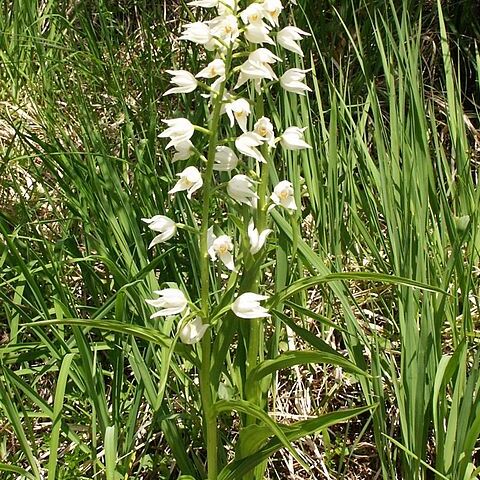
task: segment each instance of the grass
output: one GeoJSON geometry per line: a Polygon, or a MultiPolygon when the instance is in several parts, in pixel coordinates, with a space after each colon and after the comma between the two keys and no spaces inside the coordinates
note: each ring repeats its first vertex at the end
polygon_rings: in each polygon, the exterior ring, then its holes
{"type": "MultiPolygon", "coordinates": [[[[298,155],[278,154],[269,173],[270,185],[285,177],[293,180],[300,211],[293,217],[272,213],[279,240],[270,244],[264,270],[270,273],[269,290],[278,302],[265,336],[265,364],[252,373],[249,386],[273,372],[275,381],[267,402],[271,411],[305,421],[295,426],[279,426],[238,400],[247,384],[245,367],[246,345],[228,348],[238,325],[217,330],[212,368],[223,410],[237,409],[238,415],[220,414],[220,464],[232,460],[240,421],[251,414],[279,432],[267,441],[265,430],[241,434],[244,458],[257,453],[268,463],[266,478],[302,478],[296,453],[309,469],[304,478],[473,479],[479,474],[479,296],[480,208],[477,105],[480,58],[472,40],[478,29],[475,14],[467,27],[453,3],[418,5],[418,1],[361,3],[299,1],[296,23],[314,34],[304,41],[305,61],[288,54],[288,66],[312,68],[312,95],[300,98],[284,92],[272,93],[267,102],[277,131],[286,126],[308,124],[307,140],[315,147],[298,155]],[[343,418],[348,424],[338,426],[338,407],[359,408],[343,418]],[[296,445],[295,451],[280,454],[281,438],[296,445]],[[332,363],[343,362],[335,380],[332,363]],[[307,399],[301,408],[292,391],[307,399]],[[370,374],[356,376],[355,367],[370,374]]],[[[192,111],[191,121],[203,122],[203,102],[198,93],[172,101],[160,98],[169,81],[164,71],[173,65],[197,70],[204,61],[175,40],[179,19],[189,17],[183,4],[132,2],[12,2],[5,3],[0,14],[0,143],[2,150],[0,197],[0,310],[2,341],[0,348],[0,399],[1,407],[0,468],[3,478],[146,478],[205,477],[205,455],[198,381],[199,352],[174,341],[176,327],[172,320],[152,321],[144,299],[167,282],[176,283],[194,299],[201,296],[201,275],[194,261],[200,253],[196,236],[186,229],[157,256],[145,249],[152,237],[139,219],[163,213],[189,225],[200,212],[200,206],[166,194],[179,167],[171,163],[158,136],[162,119],[192,111]]],[[[218,478],[240,479],[248,462],[236,460],[218,478]]],[[[222,301],[221,281],[214,270],[209,273],[217,301],[222,301]]],[[[235,221],[224,218],[222,228],[233,233],[235,221]]]]}

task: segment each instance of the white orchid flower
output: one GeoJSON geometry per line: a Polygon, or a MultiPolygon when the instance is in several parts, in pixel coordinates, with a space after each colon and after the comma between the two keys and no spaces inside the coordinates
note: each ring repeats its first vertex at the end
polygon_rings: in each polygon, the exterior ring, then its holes
{"type": "Polygon", "coordinates": [[[184,294],[181,290],[174,288],[167,288],[153,292],[160,297],[156,299],[147,299],[146,303],[156,308],[160,308],[161,309],[150,316],[151,319],[161,316],[169,316],[178,314],[182,312],[186,309],[188,302],[184,294]]]}
{"type": "Polygon", "coordinates": [[[185,169],[177,175],[180,179],[172,189],[167,193],[172,194],[176,193],[180,191],[187,191],[187,196],[190,200],[193,193],[202,187],[203,183],[202,177],[198,169],[194,166],[190,166],[185,169]]]}
{"type": "Polygon", "coordinates": [[[202,319],[198,316],[193,320],[192,320],[182,327],[180,331],[179,336],[180,340],[184,343],[190,345],[197,343],[202,339],[205,333],[209,326],[208,324],[203,324],[202,319]]]}
{"type": "Polygon", "coordinates": [[[189,140],[182,142],[175,145],[176,152],[173,157],[172,162],[175,162],[181,160],[185,160],[191,157],[191,156],[194,152],[194,148],[193,145],[190,140],[189,140]]]}
{"type": "Polygon", "coordinates": [[[270,120],[266,117],[262,117],[254,124],[254,132],[264,138],[268,145],[272,147],[275,145],[275,137],[273,125],[270,120]]]}
{"type": "Polygon", "coordinates": [[[188,119],[184,118],[175,118],[177,119],[163,120],[163,122],[167,124],[169,128],[168,128],[159,135],[160,138],[170,138],[170,141],[165,148],[169,148],[173,146],[182,145],[192,137],[194,133],[194,126],[188,119]]]}
{"type": "Polygon", "coordinates": [[[254,209],[256,206],[256,201],[258,198],[257,194],[252,190],[254,183],[250,178],[245,175],[241,174],[237,174],[228,182],[227,187],[227,192],[229,196],[239,204],[246,204],[252,206],[254,209]]]}
{"type": "Polygon", "coordinates": [[[283,147],[288,150],[299,150],[303,149],[312,148],[307,142],[305,142],[303,133],[308,127],[301,128],[293,126],[286,129],[282,135],[280,141],[283,147]]]}
{"type": "Polygon", "coordinates": [[[217,58],[211,62],[195,76],[198,78],[206,78],[210,79],[218,76],[223,79],[225,75],[225,63],[223,59],[217,58]]]}
{"type": "Polygon", "coordinates": [[[213,168],[216,171],[222,171],[229,172],[236,168],[238,164],[239,160],[237,156],[234,151],[230,148],[226,146],[216,146],[215,162],[213,168]]]}
{"type": "Polygon", "coordinates": [[[218,7],[219,1],[220,0],[193,0],[189,2],[188,1],[188,5],[193,7],[197,7],[208,8],[218,7]]]}
{"type": "Polygon", "coordinates": [[[149,249],[156,245],[167,241],[175,235],[177,231],[177,227],[175,222],[168,217],[163,215],[156,215],[150,218],[142,218],[142,221],[148,224],[149,228],[154,231],[160,233],[149,243],[148,249],[149,249]]]}
{"type": "Polygon", "coordinates": [[[280,79],[280,84],[283,89],[289,92],[304,95],[306,91],[313,91],[306,84],[302,83],[305,78],[305,74],[311,70],[305,70],[294,68],[288,70],[284,73],[280,79]]]}
{"type": "Polygon", "coordinates": [[[271,317],[267,309],[261,306],[259,302],[268,299],[268,297],[263,295],[256,294],[251,292],[247,292],[240,295],[231,306],[232,311],[234,312],[237,317],[248,319],[254,319],[264,317],[271,317]]]}
{"type": "Polygon", "coordinates": [[[279,16],[283,9],[283,6],[281,0],[265,0],[262,5],[265,14],[265,18],[274,26],[278,26],[279,22],[279,16]]]}
{"type": "Polygon", "coordinates": [[[239,30],[237,17],[231,14],[229,15],[221,15],[215,18],[209,22],[211,33],[214,37],[218,37],[223,42],[227,44],[233,43],[238,38],[239,34],[239,30]]]}
{"type": "Polygon", "coordinates": [[[297,27],[293,26],[288,26],[280,30],[277,34],[277,43],[287,50],[291,51],[303,57],[304,54],[301,48],[296,42],[302,40],[302,36],[310,36],[310,34],[304,31],[297,27]]]}
{"type": "Polygon", "coordinates": [[[250,105],[248,101],[242,98],[238,99],[225,105],[225,110],[230,120],[230,126],[233,127],[235,119],[244,133],[247,129],[247,119],[251,112],[250,105]]]}
{"type": "Polygon", "coordinates": [[[229,236],[223,235],[216,237],[213,232],[213,227],[208,228],[208,236],[207,240],[208,246],[208,253],[213,262],[218,257],[226,267],[228,270],[235,271],[234,259],[233,258],[232,251],[234,247],[232,240],[229,236]]]}
{"type": "Polygon", "coordinates": [[[252,52],[251,52],[247,60],[239,67],[240,73],[237,83],[234,88],[238,88],[249,80],[255,80],[257,89],[258,91],[259,81],[262,79],[276,80],[278,78],[270,65],[275,63],[277,61],[281,61],[281,59],[265,48],[260,48],[252,52]]]}
{"type": "Polygon", "coordinates": [[[277,205],[281,205],[288,210],[296,210],[297,208],[294,197],[294,192],[292,183],[286,180],[285,180],[278,183],[275,187],[273,192],[271,196],[272,201],[277,205]]]}
{"type": "Polygon", "coordinates": [[[266,163],[265,159],[261,153],[256,147],[261,146],[267,139],[258,134],[254,132],[248,132],[239,136],[235,141],[235,146],[241,153],[245,155],[253,158],[257,161],[262,163],[266,163]]]}
{"type": "Polygon", "coordinates": [[[271,45],[275,45],[275,42],[269,37],[270,29],[266,24],[262,23],[252,23],[245,27],[244,35],[247,41],[254,44],[262,44],[266,43],[271,45]]]}
{"type": "Polygon", "coordinates": [[[178,38],[181,40],[187,40],[197,44],[204,45],[207,50],[213,50],[214,44],[212,34],[209,25],[203,22],[195,22],[184,25],[182,35],[178,38]]]}
{"type": "Polygon", "coordinates": [[[194,76],[189,72],[185,70],[167,70],[167,72],[173,77],[170,82],[171,83],[177,86],[166,91],[163,96],[180,93],[189,93],[194,91],[197,87],[198,83],[194,76]]]}
{"type": "Polygon", "coordinates": [[[259,233],[258,229],[256,228],[252,219],[249,223],[247,231],[250,243],[250,252],[253,256],[262,249],[265,244],[268,236],[274,231],[270,229],[266,229],[259,233]]]}
{"type": "Polygon", "coordinates": [[[242,20],[245,25],[252,24],[259,24],[263,23],[262,19],[264,18],[265,14],[264,10],[261,4],[255,2],[247,6],[241,13],[240,11],[240,16],[242,20]]]}

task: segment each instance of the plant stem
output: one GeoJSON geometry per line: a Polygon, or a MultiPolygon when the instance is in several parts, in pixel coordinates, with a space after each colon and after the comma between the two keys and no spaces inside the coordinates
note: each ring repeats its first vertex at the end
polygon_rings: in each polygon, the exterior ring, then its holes
{"type": "MultiPolygon", "coordinates": [[[[208,234],[211,191],[216,150],[223,97],[227,80],[221,83],[217,96],[213,101],[213,112],[209,124],[210,135],[206,169],[204,174],[202,219],[200,231],[200,262],[201,284],[201,310],[204,323],[209,323],[209,306],[210,274],[208,250],[208,234]]],[[[207,464],[208,480],[216,480],[218,468],[217,462],[218,458],[218,448],[217,421],[210,379],[211,361],[211,331],[207,330],[202,340],[202,361],[200,373],[200,390],[204,415],[207,456],[207,464]]],[[[231,63],[232,49],[230,48],[227,55],[225,69],[225,78],[227,79],[231,63]]]]}

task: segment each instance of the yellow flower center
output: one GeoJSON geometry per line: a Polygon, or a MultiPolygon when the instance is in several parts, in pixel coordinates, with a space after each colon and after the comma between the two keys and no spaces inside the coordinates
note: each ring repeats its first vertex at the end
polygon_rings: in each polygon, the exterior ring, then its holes
{"type": "Polygon", "coordinates": [[[284,189],[278,195],[281,200],[287,200],[289,196],[289,192],[288,189],[284,189]]]}
{"type": "Polygon", "coordinates": [[[266,127],[265,126],[261,126],[258,130],[259,134],[264,137],[267,135],[268,131],[266,127]]]}
{"type": "Polygon", "coordinates": [[[218,247],[218,251],[220,254],[224,254],[228,252],[228,248],[226,244],[223,244],[218,247]]]}

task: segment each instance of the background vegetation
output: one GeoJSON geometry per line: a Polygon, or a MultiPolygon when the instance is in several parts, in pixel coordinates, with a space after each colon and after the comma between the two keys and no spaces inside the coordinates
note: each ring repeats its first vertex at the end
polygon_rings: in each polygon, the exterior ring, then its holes
{"type": "MultiPolygon", "coordinates": [[[[326,342],[372,375],[362,379],[324,365],[296,368],[278,375],[269,408],[282,423],[313,417],[346,406],[378,405],[367,413],[295,444],[311,471],[303,473],[290,454],[280,452],[269,462],[268,478],[418,478],[469,479],[477,477],[480,425],[478,336],[480,269],[479,113],[478,108],[480,60],[475,40],[479,34],[480,6],[476,1],[451,2],[298,0],[297,25],[314,33],[303,45],[306,67],[314,70],[313,95],[300,100],[279,92],[275,98],[276,122],[310,118],[307,139],[315,148],[296,157],[286,155],[270,176],[294,179],[303,209],[291,224],[278,214],[273,216],[283,234],[269,255],[277,261],[272,293],[304,276],[351,272],[349,279],[320,284],[285,305],[284,314],[278,313],[266,346],[267,355],[326,342]],[[432,286],[431,292],[383,282],[385,273],[432,286]],[[378,281],[365,280],[359,272],[374,272],[378,281]]],[[[173,324],[150,325],[145,300],[161,281],[175,282],[195,297],[199,278],[189,259],[198,254],[196,242],[186,232],[160,256],[145,250],[151,235],[139,219],[169,210],[180,220],[196,213],[181,197],[172,202],[166,193],[176,172],[158,139],[162,120],[183,111],[202,112],[201,96],[189,103],[160,98],[167,87],[166,68],[199,65],[201,61],[175,42],[179,19],[189,17],[182,2],[31,0],[3,1],[0,14],[0,329],[0,462],[1,479],[178,478],[179,472],[200,478],[204,460],[195,367],[164,345],[173,324]]],[[[222,397],[235,397],[231,379],[237,366],[232,365],[222,372],[222,397]]],[[[225,414],[223,425],[235,433],[236,418],[225,414]]],[[[226,437],[225,459],[233,454],[226,437]]]]}

